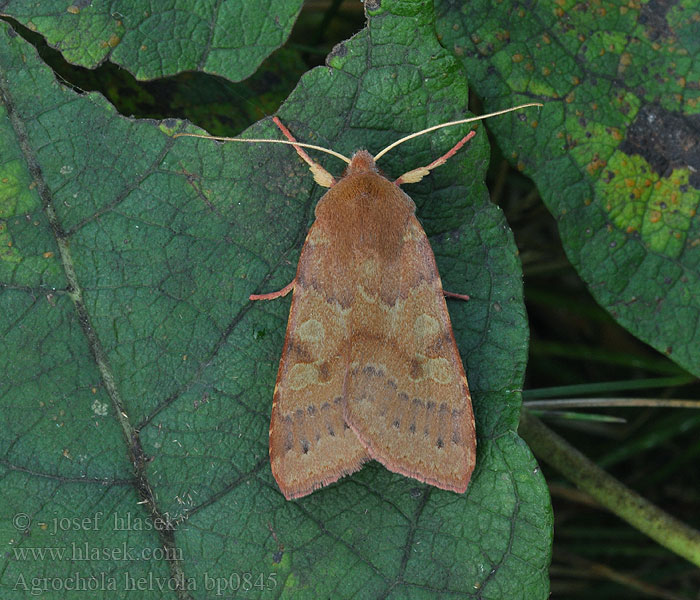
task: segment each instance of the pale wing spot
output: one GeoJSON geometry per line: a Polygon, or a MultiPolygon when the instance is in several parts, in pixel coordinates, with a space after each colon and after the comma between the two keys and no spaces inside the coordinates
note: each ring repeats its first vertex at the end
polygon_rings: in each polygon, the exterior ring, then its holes
{"type": "Polygon", "coordinates": [[[330,240],[328,237],[320,227],[315,227],[311,229],[307,235],[305,242],[313,246],[321,246],[330,244],[330,240]]]}
{"type": "Polygon", "coordinates": [[[425,368],[429,378],[440,384],[447,384],[451,382],[453,378],[452,376],[453,371],[448,360],[444,358],[434,358],[426,361],[425,368]]]}
{"type": "Polygon", "coordinates": [[[416,354],[409,364],[409,376],[413,381],[420,382],[430,379],[440,384],[450,384],[453,380],[453,376],[451,364],[447,359],[440,357],[431,359],[421,354],[416,354]]]}
{"type": "Polygon", "coordinates": [[[421,231],[419,231],[413,226],[409,225],[405,230],[401,240],[405,243],[409,242],[422,241],[425,234],[421,231]]]}
{"type": "Polygon", "coordinates": [[[359,272],[370,280],[376,277],[379,267],[375,258],[369,258],[362,261],[359,270],[359,272]]]}
{"type": "Polygon", "coordinates": [[[296,363],[290,370],[287,375],[287,385],[290,390],[303,390],[307,385],[319,384],[318,369],[315,364],[305,363],[296,363]]]}
{"type": "Polygon", "coordinates": [[[420,342],[433,337],[439,333],[440,327],[438,320],[431,316],[424,313],[417,317],[414,322],[414,335],[417,342],[420,342]]]}
{"type": "MultiPolygon", "coordinates": [[[[376,304],[378,299],[378,294],[370,294],[363,285],[359,284],[357,288],[360,296],[367,304],[372,305],[376,304]]],[[[384,306],[381,307],[384,308],[384,306]]]]}
{"type": "Polygon", "coordinates": [[[396,337],[404,334],[405,326],[405,316],[404,318],[405,305],[407,301],[397,297],[394,307],[383,304],[386,314],[389,337],[396,337]]]}
{"type": "Polygon", "coordinates": [[[315,319],[308,319],[297,326],[295,334],[302,342],[322,342],[325,336],[325,330],[321,322],[315,319]]]}

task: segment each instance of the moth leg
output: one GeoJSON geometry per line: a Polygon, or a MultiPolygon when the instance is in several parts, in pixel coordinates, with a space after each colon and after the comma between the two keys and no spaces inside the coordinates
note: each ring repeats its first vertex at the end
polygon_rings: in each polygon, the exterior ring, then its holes
{"type": "Polygon", "coordinates": [[[444,290],[443,291],[443,295],[447,298],[452,298],[467,301],[470,299],[470,296],[465,294],[460,294],[451,292],[444,290]]]}
{"type": "Polygon", "coordinates": [[[443,164],[457,152],[469,140],[476,135],[476,131],[472,130],[445,154],[428,165],[424,167],[419,167],[401,175],[394,183],[397,185],[401,185],[404,183],[415,183],[419,181],[433,169],[443,164]]]}
{"type": "MultiPolygon", "coordinates": [[[[329,188],[336,183],[336,182],[333,176],[307,154],[303,148],[296,146],[293,146],[298,154],[309,166],[315,180],[320,186],[329,188]]],[[[275,116],[272,120],[277,126],[288,140],[294,143],[297,141],[284,124],[275,116]]]]}
{"type": "Polygon", "coordinates": [[[285,296],[294,289],[296,283],[296,279],[295,279],[278,291],[265,294],[253,294],[249,296],[249,300],[253,301],[260,300],[270,300],[285,296]]]}

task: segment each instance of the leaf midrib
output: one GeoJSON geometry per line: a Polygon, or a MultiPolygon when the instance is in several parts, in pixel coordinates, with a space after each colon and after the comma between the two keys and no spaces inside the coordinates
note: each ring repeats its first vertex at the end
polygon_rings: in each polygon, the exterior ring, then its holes
{"type": "MultiPolygon", "coordinates": [[[[24,123],[16,110],[11,94],[0,77],[0,94],[28,170],[34,182],[58,248],[67,283],[67,292],[73,302],[81,328],[89,347],[115,414],[120,425],[130,461],[133,466],[135,476],[133,482],[140,500],[146,507],[154,522],[167,522],[165,516],[157,504],[146,474],[146,458],[142,448],[138,430],[132,426],[115,382],[114,375],[103,347],[91,322],[74,266],[67,235],[62,226],[54,208],[52,194],[43,176],[42,170],[29,142],[29,137],[24,123]]],[[[179,600],[188,600],[192,597],[181,587],[185,580],[182,562],[177,556],[174,532],[173,528],[155,528],[164,550],[171,576],[175,581],[175,590],[179,600]]]]}

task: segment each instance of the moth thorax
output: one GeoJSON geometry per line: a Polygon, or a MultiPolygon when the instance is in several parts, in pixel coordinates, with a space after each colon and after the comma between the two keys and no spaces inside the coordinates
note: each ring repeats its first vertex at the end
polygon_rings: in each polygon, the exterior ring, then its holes
{"type": "Polygon", "coordinates": [[[378,172],[373,156],[366,150],[359,150],[353,155],[350,163],[346,169],[344,175],[348,175],[352,173],[358,173],[371,171],[372,172],[378,172]]]}

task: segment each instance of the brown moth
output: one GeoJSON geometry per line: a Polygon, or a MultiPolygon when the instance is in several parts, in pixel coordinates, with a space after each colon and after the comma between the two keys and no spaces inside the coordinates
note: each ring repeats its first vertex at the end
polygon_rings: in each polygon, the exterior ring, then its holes
{"type": "MultiPolygon", "coordinates": [[[[332,152],[350,164],[338,181],[307,155],[301,147],[321,148],[297,142],[277,118],[273,119],[287,138],[299,154],[310,165],[316,182],[331,189],[316,204],[315,220],[304,242],[294,280],[279,292],[250,296],[251,300],[273,299],[294,292],[273,399],[269,444],[272,473],[286,499],[300,498],[361,468],[363,463],[373,458],[392,471],[447,490],[465,493],[476,461],[476,434],[468,385],[451,326],[444,295],[465,299],[469,297],[444,292],[430,243],[415,215],[415,203],[398,185],[417,181],[452,156],[476,133],[472,131],[448,152],[426,167],[407,172],[392,183],[378,171],[375,161],[397,144],[433,129],[492,116],[487,115],[436,126],[399,140],[375,156],[361,149],[349,159],[332,152]]],[[[274,140],[239,140],[235,141],[266,142],[274,140]]]]}

